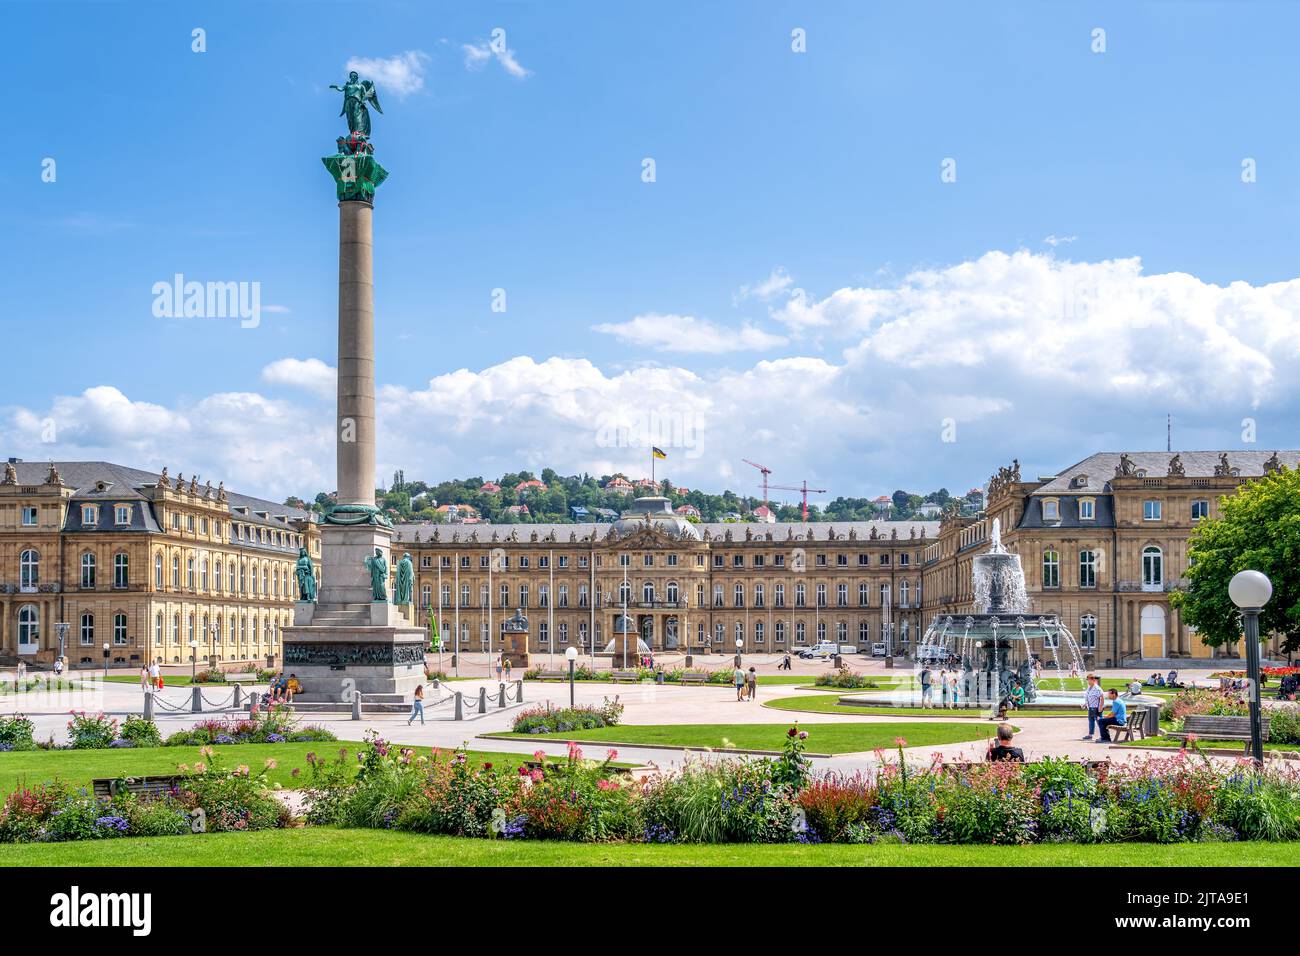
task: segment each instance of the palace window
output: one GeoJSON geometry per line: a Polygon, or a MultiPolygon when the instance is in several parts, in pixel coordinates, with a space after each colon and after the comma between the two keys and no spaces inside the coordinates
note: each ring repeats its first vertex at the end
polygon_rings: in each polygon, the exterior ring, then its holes
{"type": "Polygon", "coordinates": [[[89,646],[94,644],[94,616],[90,613],[82,613],[80,623],[80,640],[82,645],[89,646]]]}
{"type": "Polygon", "coordinates": [[[866,553],[858,553],[858,566],[869,566],[870,562],[870,556],[866,553]]]}
{"type": "Polygon", "coordinates": [[[775,585],[774,604],[776,608],[785,608],[785,588],[784,584],[779,583],[775,585]]]}
{"type": "Polygon", "coordinates": [[[451,584],[442,584],[440,591],[440,607],[447,608],[451,606],[451,584]]]}
{"type": "Polygon", "coordinates": [[[22,525],[29,527],[38,525],[38,508],[25,505],[22,509],[22,525]]]}
{"type": "Polygon", "coordinates": [[[666,591],[666,599],[669,604],[676,604],[679,600],[679,587],[676,581],[671,581],[667,584],[666,591]]]}
{"type": "Polygon", "coordinates": [[[568,568],[569,564],[568,555],[560,555],[558,558],[558,568],[562,570],[568,568]]]}
{"type": "Polygon", "coordinates": [[[560,585],[558,593],[558,607],[563,608],[569,607],[569,589],[567,585],[560,585]]]}
{"type": "Polygon", "coordinates": [[[24,591],[34,591],[38,588],[40,581],[40,555],[35,549],[25,549],[20,554],[20,589],[24,591]]]}
{"type": "Polygon", "coordinates": [[[193,590],[195,586],[195,559],[191,556],[187,558],[186,567],[186,584],[188,589],[193,590]]]}
{"type": "Polygon", "coordinates": [[[40,626],[39,609],[34,605],[28,604],[21,607],[18,613],[18,644],[20,649],[34,649],[39,642],[39,634],[40,626]]]}
{"type": "Polygon", "coordinates": [[[836,639],[839,644],[843,644],[847,643],[848,637],[848,627],[847,622],[839,621],[836,625],[836,639]]]}
{"type": "Polygon", "coordinates": [[[1059,552],[1050,549],[1043,552],[1042,567],[1042,588],[1060,588],[1060,567],[1059,552]]]}
{"type": "Polygon", "coordinates": [[[98,507],[94,505],[83,505],[82,510],[82,524],[92,526],[97,524],[98,514],[98,507]]]}
{"type": "Polygon", "coordinates": [[[858,641],[860,649],[866,648],[870,643],[870,623],[867,621],[860,621],[858,631],[858,641]]]}
{"type": "Polygon", "coordinates": [[[826,641],[827,633],[827,626],[825,621],[818,621],[816,627],[816,639],[818,643],[823,643],[826,641]]]}
{"type": "Polygon", "coordinates": [[[713,607],[722,607],[724,604],[723,589],[723,585],[715,585],[713,596],[713,607]]]}
{"type": "Polygon", "coordinates": [[[758,584],[755,586],[754,607],[757,608],[761,608],[765,607],[765,589],[763,584],[758,584]]]}
{"type": "Polygon", "coordinates": [[[538,557],[538,569],[549,569],[550,565],[549,559],[549,555],[542,555],[538,557]]]}
{"type": "Polygon", "coordinates": [[[643,555],[643,567],[654,567],[654,554],[648,553],[643,555]]]}
{"type": "Polygon", "coordinates": [[[1143,506],[1143,518],[1147,521],[1159,521],[1162,517],[1162,502],[1157,499],[1149,499],[1144,501],[1143,506]]]}
{"type": "Polygon", "coordinates": [[[549,643],[549,624],[547,620],[543,619],[538,623],[538,643],[545,644],[549,643]]]}
{"type": "Polygon", "coordinates": [[[858,589],[858,606],[865,607],[869,606],[869,585],[864,582],[860,582],[858,589]]]}
{"type": "Polygon", "coordinates": [[[584,608],[589,607],[589,596],[588,587],[585,583],[578,586],[578,606],[584,608]]]}
{"type": "Polygon", "coordinates": [[[1083,498],[1079,500],[1079,516],[1080,520],[1095,520],[1095,500],[1091,498],[1083,498]]]}
{"type": "Polygon", "coordinates": [[[200,559],[200,590],[204,591],[208,591],[209,573],[208,558],[205,556],[200,559]]]}
{"type": "Polygon", "coordinates": [[[162,611],[156,615],[155,623],[154,636],[155,644],[161,646],[163,642],[164,624],[162,611]]]}
{"type": "Polygon", "coordinates": [[[130,525],[131,516],[131,510],[130,506],[124,505],[117,505],[115,508],[115,524],[120,525],[130,525]]]}
{"type": "Polygon", "coordinates": [[[1209,518],[1209,501],[1205,499],[1191,501],[1191,520],[1195,522],[1209,518]]]}
{"type": "Polygon", "coordinates": [[[795,606],[799,608],[806,607],[806,585],[801,582],[795,585],[795,606]]]}
{"type": "Polygon", "coordinates": [[[837,607],[848,607],[848,585],[843,583],[837,585],[837,607]]]}
{"type": "Polygon", "coordinates": [[[720,644],[723,642],[725,634],[725,626],[721,623],[716,623],[714,630],[714,644],[720,644]]]}
{"type": "Polygon", "coordinates": [[[654,583],[650,581],[645,581],[643,585],[642,602],[652,604],[655,600],[655,590],[654,583]]]}
{"type": "Polygon", "coordinates": [[[908,581],[905,580],[900,583],[900,606],[905,608],[909,606],[910,585],[908,581]]]}
{"type": "Polygon", "coordinates": [[[1147,546],[1142,553],[1142,585],[1144,590],[1163,590],[1163,554],[1161,548],[1154,546],[1147,546]]]}
{"type": "Polygon", "coordinates": [[[827,555],[823,553],[816,554],[816,567],[827,567],[827,555]]]}
{"type": "Polygon", "coordinates": [[[827,588],[825,584],[820,583],[816,585],[816,595],[817,607],[822,608],[827,607],[827,588]]]}
{"type": "Polygon", "coordinates": [[[125,552],[120,552],[114,555],[114,588],[124,589],[129,587],[129,557],[125,552]]]}
{"type": "Polygon", "coordinates": [[[1097,621],[1095,616],[1091,614],[1085,614],[1080,618],[1079,645],[1081,649],[1096,649],[1097,621]]]}
{"type": "Polygon", "coordinates": [[[1097,554],[1094,550],[1085,550],[1079,551],[1079,588],[1096,588],[1097,554]]]}
{"type": "Polygon", "coordinates": [[[568,626],[567,622],[560,622],[558,625],[558,633],[559,643],[564,644],[568,644],[568,626]]]}
{"type": "Polygon", "coordinates": [[[743,584],[735,584],[733,591],[733,606],[737,608],[743,608],[745,605],[745,592],[743,584]]]}
{"type": "Polygon", "coordinates": [[[754,628],[754,639],[756,644],[762,644],[765,640],[765,622],[761,621],[755,621],[754,628]]]}
{"type": "Polygon", "coordinates": [[[469,584],[462,584],[460,588],[460,607],[470,607],[471,592],[471,588],[469,584]]]}
{"type": "Polygon", "coordinates": [[[779,568],[785,566],[785,554],[777,554],[773,556],[773,566],[779,568]]]}
{"type": "Polygon", "coordinates": [[[1055,521],[1060,519],[1059,501],[1055,498],[1047,498],[1042,501],[1043,520],[1048,521],[1055,521]]]}
{"type": "Polygon", "coordinates": [[[800,621],[795,624],[795,639],[796,643],[802,644],[806,643],[806,622],[800,621]]]}
{"type": "Polygon", "coordinates": [[[744,622],[738,621],[734,625],[734,641],[739,642],[743,644],[745,640],[744,622]]]}
{"type": "Polygon", "coordinates": [[[786,629],[784,621],[776,621],[774,628],[774,639],[776,644],[784,644],[786,639],[786,629]]]}
{"type": "Polygon", "coordinates": [[[431,606],[432,594],[432,586],[426,583],[421,585],[421,606],[426,609],[431,606]]]}
{"type": "Polygon", "coordinates": [[[546,608],[549,606],[550,593],[548,585],[544,584],[539,585],[539,607],[546,608]]]}
{"type": "Polygon", "coordinates": [[[95,577],[96,561],[94,553],[86,553],[81,556],[80,569],[81,578],[80,583],[81,588],[86,589],[93,589],[95,586],[95,577]]]}

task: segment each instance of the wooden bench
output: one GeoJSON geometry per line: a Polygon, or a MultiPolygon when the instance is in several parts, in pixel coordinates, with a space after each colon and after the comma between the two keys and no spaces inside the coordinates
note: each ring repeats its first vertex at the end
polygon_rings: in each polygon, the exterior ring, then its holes
{"type": "Polygon", "coordinates": [[[255,683],[259,680],[256,672],[240,672],[238,673],[233,672],[225,674],[226,683],[255,683]]]}
{"type": "MultiPolygon", "coordinates": [[[[1189,715],[1183,719],[1183,731],[1167,735],[1176,739],[1186,740],[1190,734],[1201,740],[1231,742],[1242,742],[1244,750],[1248,750],[1251,742],[1250,729],[1250,718],[1246,716],[1217,716],[1189,715]]],[[[1267,740],[1269,735],[1269,717],[1261,716],[1261,740],[1267,740]]]]}
{"type": "Polygon", "coordinates": [[[92,781],[92,791],[94,796],[107,799],[122,793],[129,793],[142,797],[159,797],[171,793],[184,778],[178,775],[97,778],[92,781]]]}
{"type": "Polygon", "coordinates": [[[611,674],[611,680],[614,682],[639,682],[641,678],[639,671],[613,671],[611,674]]]}
{"type": "Polygon", "coordinates": [[[682,674],[679,678],[677,682],[681,684],[707,684],[709,680],[709,675],[704,673],[687,672],[682,674]]]}
{"type": "MultiPolygon", "coordinates": [[[[1069,761],[1072,765],[1080,766],[1104,780],[1111,763],[1107,758],[1098,760],[1085,760],[1069,761]]],[[[942,763],[942,770],[956,774],[967,772],[976,767],[987,765],[991,762],[985,761],[978,762],[972,761],[955,761],[942,763]]],[[[1035,762],[1026,760],[1025,765],[1035,762]]]]}
{"type": "Polygon", "coordinates": [[[539,672],[534,679],[541,681],[560,681],[568,679],[568,673],[564,671],[546,671],[544,670],[539,672]]]}

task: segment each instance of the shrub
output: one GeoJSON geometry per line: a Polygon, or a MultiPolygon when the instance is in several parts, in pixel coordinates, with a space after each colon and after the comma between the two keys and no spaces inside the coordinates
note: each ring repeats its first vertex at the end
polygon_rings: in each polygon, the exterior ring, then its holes
{"type": "Polygon", "coordinates": [[[959,779],[948,775],[932,777],[936,839],[944,842],[968,844],[1023,844],[1032,842],[1036,835],[1036,817],[1039,799],[1039,788],[1023,774],[1021,765],[1011,762],[999,762],[976,766],[959,779]]]}
{"type": "Polygon", "coordinates": [[[1294,772],[1288,779],[1276,771],[1266,771],[1261,774],[1233,774],[1218,790],[1215,802],[1215,821],[1230,828],[1242,839],[1269,840],[1294,840],[1300,838],[1300,794],[1295,785],[1294,772]]]}
{"type": "Polygon", "coordinates": [[[549,703],[522,711],[516,715],[512,726],[513,732],[534,734],[551,733],[564,733],[576,730],[584,730],[617,725],[624,709],[617,697],[612,701],[606,698],[600,706],[579,705],[575,707],[553,708],[549,703]]]}
{"type": "Polygon", "coordinates": [[[184,780],[179,785],[177,799],[186,810],[202,809],[206,820],[206,830],[211,832],[267,829],[288,824],[289,812],[271,793],[265,773],[275,765],[272,761],[254,775],[246,765],[228,771],[220,765],[217,753],[206,747],[200,754],[205,758],[192,766],[180,765],[184,780]]]}
{"type": "Polygon", "coordinates": [[[868,827],[873,819],[878,795],[874,780],[860,773],[849,777],[832,774],[810,783],[797,794],[796,803],[804,813],[808,828],[822,841],[843,842],[855,842],[852,837],[868,827]]]}
{"type": "Polygon", "coordinates": [[[12,717],[0,716],[0,751],[25,751],[37,749],[34,740],[34,723],[23,715],[16,715],[12,717]]]}
{"type": "Polygon", "coordinates": [[[1230,692],[1200,689],[1191,689],[1183,691],[1161,706],[1161,720],[1174,721],[1179,727],[1184,718],[1189,715],[1228,716],[1241,716],[1248,713],[1248,704],[1238,696],[1230,692]]]}
{"type": "Polygon", "coordinates": [[[846,667],[839,668],[832,672],[818,675],[814,685],[849,689],[871,688],[876,686],[875,681],[846,667]]]}
{"type": "Polygon", "coordinates": [[[126,718],[123,722],[120,729],[120,740],[129,742],[132,746],[141,747],[155,747],[163,745],[161,735],[156,725],[153,721],[132,715],[126,718]]]}
{"type": "Polygon", "coordinates": [[[220,683],[226,683],[227,680],[226,673],[217,668],[209,668],[196,673],[194,679],[194,683],[203,683],[207,684],[220,683]]]}
{"type": "Polygon", "coordinates": [[[109,747],[117,737],[117,721],[102,714],[91,715],[84,711],[80,712],[71,711],[72,719],[67,723],[69,740],[73,749],[100,749],[109,747]]]}
{"type": "Polygon", "coordinates": [[[795,806],[788,790],[772,781],[772,761],[720,760],[709,763],[688,762],[673,776],[658,775],[642,785],[642,813],[647,835],[671,834],[675,841],[693,843],[735,842],[746,843],[788,842],[794,838],[795,806]]]}
{"type": "Polygon", "coordinates": [[[1269,709],[1265,712],[1269,720],[1268,740],[1272,742],[1290,744],[1300,744],[1300,706],[1284,706],[1269,709]]]}

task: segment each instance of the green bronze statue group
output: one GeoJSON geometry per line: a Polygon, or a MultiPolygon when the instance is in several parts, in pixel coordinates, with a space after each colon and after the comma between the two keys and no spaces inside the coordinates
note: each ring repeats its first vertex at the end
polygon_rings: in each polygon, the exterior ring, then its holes
{"type": "MultiPolygon", "coordinates": [[[[386,585],[389,572],[388,563],[381,549],[376,548],[373,556],[367,557],[364,562],[370,576],[373,602],[387,603],[389,599],[386,585]]],[[[300,548],[300,554],[295,566],[295,573],[298,585],[300,602],[315,603],[317,599],[317,584],[314,565],[305,548],[300,548]]],[[[404,554],[397,564],[394,583],[392,603],[400,606],[411,604],[413,596],[414,568],[409,554],[404,554]]]]}

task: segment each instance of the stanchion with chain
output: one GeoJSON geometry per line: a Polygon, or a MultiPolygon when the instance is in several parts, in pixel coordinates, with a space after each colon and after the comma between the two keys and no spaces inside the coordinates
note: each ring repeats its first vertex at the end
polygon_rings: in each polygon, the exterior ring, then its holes
{"type": "Polygon", "coordinates": [[[478,712],[481,714],[485,714],[487,709],[487,695],[486,686],[481,686],[479,693],[479,699],[478,712]]]}
{"type": "Polygon", "coordinates": [[[191,712],[198,713],[202,713],[202,705],[201,690],[198,685],[191,686],[191,712]]]}
{"type": "Polygon", "coordinates": [[[454,696],[455,705],[454,714],[454,720],[461,721],[464,719],[463,714],[463,695],[461,692],[457,691],[454,696]]]}

